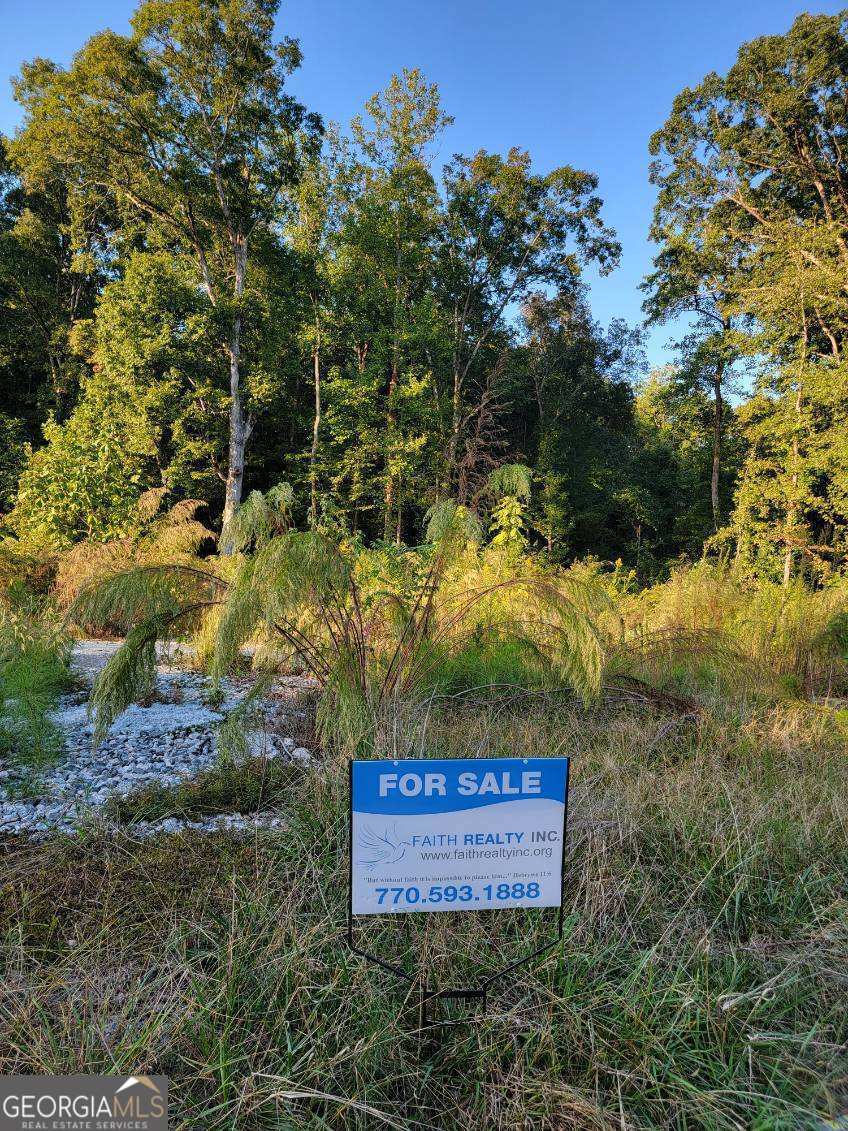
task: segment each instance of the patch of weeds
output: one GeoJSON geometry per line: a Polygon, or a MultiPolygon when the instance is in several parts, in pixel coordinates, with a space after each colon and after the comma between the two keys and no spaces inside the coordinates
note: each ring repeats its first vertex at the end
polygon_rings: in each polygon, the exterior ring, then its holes
{"type": "Polygon", "coordinates": [[[157,821],[168,817],[199,818],[220,813],[252,813],[282,804],[296,783],[303,780],[304,769],[279,759],[252,758],[237,762],[226,759],[205,773],[174,788],[154,784],[135,791],[124,797],[111,797],[104,808],[104,814],[109,820],[122,824],[157,821]]]}
{"type": "Polygon", "coordinates": [[[213,710],[219,710],[225,701],[225,693],[219,681],[215,681],[204,689],[201,698],[202,703],[209,708],[213,710]]]}
{"type": "MultiPolygon", "coordinates": [[[[133,842],[98,835],[8,850],[0,878],[0,941],[9,975],[0,987],[0,1072],[165,1072],[170,1079],[173,1126],[181,1131],[250,1131],[261,1127],[359,1131],[385,1126],[463,1131],[652,1129],[794,1131],[838,1116],[844,1094],[848,1024],[844,1000],[844,960],[848,926],[844,890],[844,759],[806,756],[770,743],[767,728],[749,730],[741,756],[734,728],[707,727],[685,758],[648,761],[665,721],[629,714],[490,708],[432,718],[415,740],[461,756],[498,749],[572,754],[574,792],[567,864],[565,945],[493,986],[487,1011],[431,1040],[416,1032],[414,994],[345,949],[347,808],[345,760],[325,762],[319,774],[276,763],[219,768],[196,784],[195,809],[243,801],[254,777],[270,780],[290,819],[274,837],[185,836],[133,842]]],[[[548,912],[513,911],[375,918],[363,925],[376,952],[423,954],[435,982],[484,973],[547,938],[548,912]]],[[[144,820],[171,813],[152,799],[144,820]]]]}
{"type": "Polygon", "coordinates": [[[3,784],[7,798],[13,801],[28,800],[35,796],[40,796],[42,789],[42,773],[48,767],[44,764],[40,766],[23,765],[17,767],[15,775],[4,780],[3,784]]]}
{"type": "MultiPolygon", "coordinates": [[[[532,649],[520,642],[509,640],[493,640],[485,642],[473,641],[454,655],[444,657],[438,667],[434,681],[438,694],[450,695],[473,689],[512,687],[519,689],[546,686],[545,673],[532,649]]],[[[552,673],[549,667],[547,673],[549,681],[552,673]]]]}
{"type": "Polygon", "coordinates": [[[266,698],[271,702],[276,704],[276,709],[266,721],[268,733],[293,738],[297,744],[314,751],[319,744],[316,723],[316,717],[318,697],[314,691],[300,691],[293,693],[272,686],[266,698]]]}
{"type": "Polygon", "coordinates": [[[60,695],[73,689],[76,683],[69,668],[71,641],[56,629],[49,607],[28,600],[0,606],[0,761],[37,772],[52,764],[62,751],[64,743],[60,730],[49,719],[49,712],[56,707],[60,695]]]}

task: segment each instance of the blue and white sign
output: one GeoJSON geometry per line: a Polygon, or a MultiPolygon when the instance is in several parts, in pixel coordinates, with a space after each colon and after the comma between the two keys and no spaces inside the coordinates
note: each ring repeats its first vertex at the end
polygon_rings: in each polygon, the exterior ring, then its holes
{"type": "Polygon", "coordinates": [[[568,780],[568,758],[503,758],[495,759],[354,761],[352,765],[351,894],[353,915],[559,906],[568,780]]]}

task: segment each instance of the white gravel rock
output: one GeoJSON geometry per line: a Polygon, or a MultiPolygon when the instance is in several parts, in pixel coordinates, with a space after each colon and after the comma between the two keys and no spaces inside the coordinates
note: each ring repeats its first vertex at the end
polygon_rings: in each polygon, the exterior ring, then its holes
{"type": "Polygon", "coordinates": [[[196,820],[172,818],[168,818],[158,822],[138,823],[121,830],[130,838],[145,839],[159,835],[175,835],[187,832],[208,833],[225,831],[232,834],[248,835],[260,831],[278,831],[285,828],[285,820],[277,815],[268,813],[259,813],[250,815],[236,813],[218,815],[196,820]]]}
{"type": "MultiPolygon", "coordinates": [[[[51,718],[65,738],[65,752],[57,764],[44,772],[37,784],[38,796],[25,796],[34,784],[13,767],[0,766],[0,835],[23,834],[39,839],[57,832],[71,834],[113,796],[124,796],[147,785],[176,785],[210,769],[217,759],[217,729],[227,712],[235,707],[247,691],[247,686],[222,685],[223,701],[213,706],[207,702],[207,686],[203,678],[189,672],[173,671],[161,662],[157,671],[158,699],[148,706],[133,705],[116,720],[97,749],[93,748],[94,725],[88,714],[87,692],[65,696],[51,718]]],[[[278,819],[265,814],[259,822],[241,815],[224,816],[222,827],[214,817],[203,821],[180,821],[174,818],[145,825],[143,835],[171,834],[188,828],[204,832],[219,827],[235,830],[258,827],[278,827],[278,819]]],[[[261,728],[248,733],[248,749],[253,756],[283,757],[304,765],[312,761],[312,753],[292,739],[261,728]]],[[[72,666],[89,684],[119,646],[118,642],[84,641],[75,644],[72,666]]],[[[259,710],[270,720],[280,705],[268,700],[259,710]]]]}

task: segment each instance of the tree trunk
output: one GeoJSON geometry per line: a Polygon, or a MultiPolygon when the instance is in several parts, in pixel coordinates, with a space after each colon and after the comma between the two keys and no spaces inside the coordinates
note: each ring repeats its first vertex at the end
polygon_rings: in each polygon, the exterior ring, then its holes
{"type": "MultiPolygon", "coordinates": [[[[242,497],[245,451],[250,429],[244,415],[240,389],[240,356],[237,348],[230,353],[230,387],[231,399],[229,419],[229,453],[222,524],[225,531],[237,511],[242,497]]],[[[232,553],[232,542],[226,537],[220,547],[222,553],[227,554],[232,553]]],[[[240,317],[237,317],[234,324],[235,333],[232,342],[237,344],[240,333],[240,317]]]]}
{"type": "Polygon", "coordinates": [[[395,393],[398,382],[398,364],[396,358],[392,365],[387,396],[387,463],[384,502],[384,538],[387,542],[391,536],[391,530],[394,516],[395,492],[395,481],[391,466],[392,450],[391,446],[395,436],[397,421],[397,414],[394,402],[395,393]]]}
{"type": "Polygon", "coordinates": [[[714,527],[718,531],[720,521],[719,485],[721,465],[723,430],[723,401],[721,385],[723,370],[723,365],[717,372],[714,379],[714,416],[713,439],[711,485],[711,498],[714,527]]]}
{"type": "Polygon", "coordinates": [[[787,543],[784,561],[783,587],[788,588],[792,574],[794,556],[792,546],[788,539],[792,537],[799,517],[798,491],[800,454],[799,434],[801,425],[801,414],[803,399],[803,390],[802,383],[807,356],[808,342],[808,331],[806,313],[802,309],[802,349],[797,381],[795,404],[796,421],[792,444],[792,496],[787,515],[787,543]]]}
{"type": "Polygon", "coordinates": [[[783,589],[788,588],[790,583],[792,574],[793,554],[791,547],[787,546],[784,560],[783,583],[783,589]]]}
{"type": "MultiPolygon", "coordinates": [[[[793,440],[792,450],[793,454],[793,471],[791,479],[793,494],[787,517],[788,535],[792,537],[798,516],[797,493],[799,479],[798,466],[800,454],[797,430],[793,440]]],[[[791,580],[794,554],[791,544],[787,542],[784,562],[783,587],[788,588],[791,580]]],[[[796,400],[796,412],[800,417],[801,399],[801,394],[799,389],[796,400]]]]}
{"type": "Polygon", "coordinates": [[[229,453],[222,524],[224,535],[219,547],[222,554],[232,554],[232,542],[225,534],[228,525],[232,520],[241,501],[242,495],[246,445],[252,429],[251,421],[245,417],[241,394],[240,378],[242,316],[240,310],[240,302],[243,296],[247,251],[246,242],[242,236],[235,241],[234,251],[235,271],[234,294],[236,305],[228,351],[230,366],[229,453]]]}
{"type": "Polygon", "coordinates": [[[393,516],[394,502],[394,481],[393,476],[387,473],[384,497],[384,529],[383,534],[385,542],[390,539],[393,516]]]}
{"type": "Polygon", "coordinates": [[[316,335],[313,358],[314,409],[312,442],[310,454],[310,491],[311,501],[310,505],[311,525],[314,530],[317,525],[318,511],[317,488],[317,458],[320,426],[322,417],[320,364],[320,341],[318,324],[316,320],[316,335]]]}
{"type": "Polygon", "coordinates": [[[395,396],[398,385],[401,360],[400,336],[401,332],[401,313],[403,305],[403,286],[402,263],[403,245],[399,214],[395,215],[395,264],[392,353],[391,368],[386,400],[387,454],[386,478],[384,504],[384,538],[387,542],[391,538],[396,494],[395,475],[391,468],[393,445],[396,439],[397,423],[397,412],[395,402],[395,396]]]}
{"type": "Polygon", "coordinates": [[[447,453],[447,469],[448,483],[453,480],[456,472],[457,458],[460,437],[461,419],[461,376],[458,368],[455,363],[454,369],[452,397],[452,409],[451,432],[447,453]]]}

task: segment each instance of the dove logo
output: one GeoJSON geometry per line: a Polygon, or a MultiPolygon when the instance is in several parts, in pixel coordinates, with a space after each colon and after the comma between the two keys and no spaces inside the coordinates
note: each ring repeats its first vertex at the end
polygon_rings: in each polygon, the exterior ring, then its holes
{"type": "Polygon", "coordinates": [[[366,825],[361,829],[358,840],[360,851],[360,858],[364,864],[371,866],[396,863],[404,858],[406,848],[411,846],[409,842],[400,838],[396,822],[392,830],[386,828],[382,832],[377,831],[366,825]]]}

